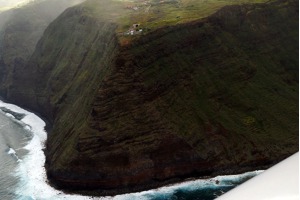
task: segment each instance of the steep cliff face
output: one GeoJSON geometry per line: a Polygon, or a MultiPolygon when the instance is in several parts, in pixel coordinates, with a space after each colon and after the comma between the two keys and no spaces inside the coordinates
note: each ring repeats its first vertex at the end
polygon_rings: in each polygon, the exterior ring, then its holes
{"type": "Polygon", "coordinates": [[[94,189],[110,193],[131,191],[155,186],[182,177],[209,175],[214,173],[243,171],[255,166],[259,168],[273,163],[298,150],[297,108],[298,66],[297,46],[298,24],[298,10],[296,1],[281,1],[272,4],[225,7],[214,15],[204,20],[184,25],[160,29],[135,41],[131,45],[120,48],[110,72],[99,84],[86,121],[80,128],[68,130],[55,127],[47,143],[48,174],[51,181],[64,188],[94,189]],[[58,141],[69,141],[68,146],[58,141]]]}
{"type": "Polygon", "coordinates": [[[30,3],[24,7],[13,9],[0,14],[0,72],[0,95],[6,97],[9,89],[13,81],[12,75],[16,69],[14,68],[23,68],[34,51],[37,43],[47,26],[59,15],[67,8],[83,1],[84,0],[54,0],[50,1],[38,1],[30,3]]]}
{"type": "Polygon", "coordinates": [[[99,194],[114,194],[153,187],[184,178],[224,173],[232,173],[269,166],[298,150],[298,1],[290,0],[282,0],[271,3],[225,7],[211,16],[201,20],[185,24],[162,28],[147,34],[137,37],[129,45],[120,45],[116,34],[117,24],[113,21],[95,15],[86,4],[67,10],[48,27],[27,64],[14,70],[12,87],[8,88],[8,97],[37,111],[47,118],[53,126],[48,138],[46,152],[46,166],[49,179],[57,186],[65,189],[90,190],[99,194]]]}
{"type": "Polygon", "coordinates": [[[116,39],[114,39],[114,30],[117,25],[98,21],[88,16],[83,8],[80,7],[68,10],[58,19],[53,22],[47,29],[41,40],[38,44],[34,53],[25,67],[16,68],[13,77],[14,81],[11,88],[8,93],[8,98],[15,99],[18,104],[30,106],[32,109],[37,110],[51,122],[55,120],[54,116],[60,116],[58,120],[68,121],[72,118],[72,124],[79,121],[73,121],[75,113],[81,120],[85,118],[86,114],[80,112],[80,108],[87,112],[84,106],[89,104],[92,98],[93,94],[97,89],[94,84],[99,82],[106,72],[111,64],[109,63],[114,55],[114,50],[116,46],[116,39]],[[61,113],[69,113],[65,116],[61,113]],[[26,73],[26,76],[21,75],[26,73]]]}

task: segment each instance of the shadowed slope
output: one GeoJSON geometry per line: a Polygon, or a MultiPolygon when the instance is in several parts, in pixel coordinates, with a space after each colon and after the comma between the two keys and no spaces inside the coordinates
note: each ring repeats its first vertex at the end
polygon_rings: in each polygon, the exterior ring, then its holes
{"type": "Polygon", "coordinates": [[[214,15],[202,21],[179,26],[160,29],[135,41],[129,46],[120,48],[114,65],[110,66],[111,73],[106,75],[100,83],[87,121],[80,128],[68,130],[57,128],[67,122],[58,121],[48,142],[48,172],[50,179],[60,186],[69,188],[96,189],[111,189],[107,193],[123,192],[152,187],[183,177],[197,176],[248,170],[255,166],[262,167],[278,161],[296,151],[298,147],[297,110],[298,65],[297,50],[297,3],[292,1],[260,5],[225,7],[214,15]],[[62,139],[69,144],[61,144],[62,139]]]}
{"type": "Polygon", "coordinates": [[[96,194],[115,194],[154,187],[186,178],[224,173],[235,173],[269,166],[298,150],[298,1],[290,0],[283,0],[265,4],[229,6],[204,19],[176,26],[164,27],[143,36],[131,38],[132,42],[127,45],[120,45],[116,33],[118,29],[117,22],[98,15],[88,3],[67,10],[48,27],[38,44],[34,53],[25,68],[18,68],[14,74],[13,87],[9,91],[9,98],[37,110],[49,119],[53,126],[48,138],[46,151],[48,176],[52,183],[61,188],[73,190],[90,190],[96,194]]]}
{"type": "MultiPolygon", "coordinates": [[[[9,10],[0,14],[0,80],[0,95],[4,97],[8,97],[9,88],[12,87],[13,78],[12,77],[13,73],[18,69],[15,68],[24,68],[29,58],[34,51],[37,43],[47,26],[59,15],[67,8],[83,1],[84,0],[52,0],[50,1],[32,2],[23,7],[9,10]]],[[[26,105],[24,103],[19,105],[26,105]]]]}

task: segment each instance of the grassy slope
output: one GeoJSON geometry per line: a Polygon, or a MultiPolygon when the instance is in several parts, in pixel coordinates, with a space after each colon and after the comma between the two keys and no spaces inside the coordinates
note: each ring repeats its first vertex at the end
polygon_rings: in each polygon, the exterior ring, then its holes
{"type": "Polygon", "coordinates": [[[0,73],[0,94],[7,98],[8,93],[8,89],[11,85],[13,81],[12,76],[13,71],[17,68],[23,68],[26,63],[33,52],[38,41],[46,28],[50,23],[53,20],[67,8],[80,2],[82,0],[70,0],[72,1],[65,0],[59,1],[55,0],[53,1],[32,2],[22,7],[14,9],[1,13],[1,15],[5,15],[10,14],[7,16],[0,16],[7,19],[4,23],[1,18],[0,27],[0,69],[2,73],[0,73]]]}
{"type": "MultiPolygon", "coordinates": [[[[18,68],[14,73],[14,87],[10,89],[10,98],[21,104],[25,104],[53,120],[53,129],[47,142],[47,166],[49,178],[66,187],[91,187],[121,189],[116,192],[128,190],[152,187],[174,177],[188,177],[194,175],[207,175],[213,172],[217,173],[224,169],[238,170],[237,164],[249,166],[267,164],[294,152],[298,149],[298,5],[297,1],[280,1],[274,4],[234,6],[224,8],[208,18],[204,18],[224,5],[225,1],[182,1],[179,8],[174,3],[156,4],[152,0],[151,15],[143,17],[144,22],[151,30],[143,35],[119,37],[119,45],[114,33],[126,30],[134,23],[141,21],[139,12],[124,8],[130,3],[104,0],[100,1],[91,0],[79,6],[68,10],[48,27],[25,68],[18,68]],[[170,9],[177,10],[170,14],[170,9]]],[[[234,1],[226,1],[229,5],[234,1]]]]}
{"type": "MultiPolygon", "coordinates": [[[[266,9],[262,14],[259,9],[247,12],[247,18],[244,22],[236,16],[224,17],[224,26],[236,25],[230,29],[224,30],[222,26],[216,27],[204,23],[205,32],[209,34],[207,39],[196,41],[200,45],[195,49],[187,46],[188,52],[175,51],[176,60],[170,60],[173,64],[180,63],[180,69],[174,69],[167,57],[150,64],[151,71],[146,73],[147,78],[154,77],[153,83],[168,79],[175,70],[182,74],[190,69],[191,62],[195,69],[191,78],[193,87],[188,91],[183,87],[169,96],[168,99],[177,99],[169,111],[169,116],[179,129],[188,130],[184,135],[188,135],[191,129],[198,133],[205,123],[221,124],[227,129],[250,138],[265,147],[275,145],[271,138],[275,138],[279,141],[288,141],[288,135],[293,136],[297,131],[297,97],[298,91],[297,76],[298,68],[297,45],[293,45],[297,42],[297,20],[292,18],[295,13],[289,14],[287,8],[281,5],[278,10],[266,9]],[[189,112],[180,112],[180,110],[187,102],[192,105],[189,112]],[[289,15],[289,21],[281,23],[280,18],[285,15],[289,15]],[[261,22],[257,22],[261,15],[266,15],[268,18],[261,22]],[[283,39],[273,39],[280,35],[283,39]]],[[[203,139],[204,135],[197,139],[193,137],[194,142],[203,139]]],[[[292,137],[290,142],[298,138],[292,137]]],[[[171,59],[175,57],[170,55],[171,59]]]]}
{"type": "Polygon", "coordinates": [[[130,16],[128,20],[129,25],[136,23],[140,23],[146,28],[150,28],[155,29],[159,27],[192,21],[201,18],[203,18],[210,15],[222,7],[226,5],[240,4],[251,3],[259,3],[266,2],[266,0],[231,0],[227,1],[223,0],[186,0],[167,0],[162,2],[157,0],[153,0],[146,4],[142,3],[146,1],[137,0],[131,5],[140,7],[137,11],[132,11],[130,16]]]}
{"type": "Polygon", "coordinates": [[[111,66],[111,71],[100,84],[88,118],[79,129],[72,128],[71,133],[62,126],[69,121],[59,121],[48,143],[49,176],[65,187],[75,186],[80,188],[91,187],[120,189],[124,192],[123,188],[130,190],[140,188],[134,186],[141,185],[146,188],[171,178],[190,176],[194,174],[217,173],[224,169],[230,172],[249,169],[240,166],[252,167],[270,164],[298,150],[298,12],[297,1],[290,0],[262,5],[249,5],[226,7],[208,18],[201,21],[162,28],[141,37],[135,38],[130,45],[124,46],[120,49],[115,66],[111,66]],[[61,140],[68,141],[62,144],[61,140]]]}
{"type": "MultiPolygon", "coordinates": [[[[162,27],[185,23],[204,18],[212,14],[222,7],[228,5],[233,5],[249,3],[260,3],[267,2],[267,0],[194,0],[166,0],[162,2],[157,0],[143,1],[145,0],[104,0],[100,1],[90,0],[83,5],[87,8],[92,11],[94,17],[98,17],[106,20],[115,22],[119,25],[117,31],[119,34],[128,32],[127,31],[131,28],[133,24],[140,24],[139,28],[143,29],[143,34],[148,33],[162,27]],[[132,9],[136,7],[136,10],[132,9]]],[[[132,36],[119,35],[120,44],[126,44],[132,40],[132,36]]]]}
{"type": "MultiPolygon", "coordinates": [[[[162,86],[173,88],[167,94],[163,94],[154,103],[158,111],[164,113],[164,118],[172,124],[177,134],[181,134],[189,143],[201,152],[206,152],[207,146],[214,143],[205,132],[217,132],[224,127],[230,135],[212,139],[223,140],[229,145],[228,150],[246,148],[255,149],[253,154],[260,152],[268,152],[272,154],[273,149],[279,150],[281,146],[289,145],[297,140],[298,122],[298,58],[297,54],[298,50],[298,28],[296,15],[297,9],[290,11],[287,2],[277,5],[275,4],[267,8],[245,6],[245,10],[239,11],[239,7],[230,8],[233,13],[224,9],[216,14],[198,29],[191,32],[183,26],[175,31],[166,31],[165,36],[150,39],[143,45],[138,45],[131,50],[131,54],[135,63],[140,71],[138,75],[146,84],[148,88],[162,86]],[[250,143],[238,143],[245,136],[250,143]],[[281,20],[284,15],[287,19],[284,24],[281,20]],[[279,144],[279,141],[287,144],[279,144]]],[[[254,155],[236,155],[246,158],[254,155]]]]}

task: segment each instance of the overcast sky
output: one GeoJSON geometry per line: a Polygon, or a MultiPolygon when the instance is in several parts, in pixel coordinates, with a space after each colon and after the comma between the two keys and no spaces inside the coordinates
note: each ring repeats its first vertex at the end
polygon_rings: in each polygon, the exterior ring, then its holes
{"type": "Polygon", "coordinates": [[[0,0],[0,11],[3,10],[4,10],[17,6],[19,4],[25,3],[30,1],[32,0],[0,0]]]}

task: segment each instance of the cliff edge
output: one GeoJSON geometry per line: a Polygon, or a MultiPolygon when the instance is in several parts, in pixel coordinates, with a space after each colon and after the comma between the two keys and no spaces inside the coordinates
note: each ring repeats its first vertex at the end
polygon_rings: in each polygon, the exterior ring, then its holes
{"type": "Polygon", "coordinates": [[[171,26],[165,26],[130,38],[130,42],[124,42],[130,35],[120,37],[118,21],[99,16],[90,7],[90,2],[68,9],[48,26],[29,60],[24,66],[15,69],[5,97],[12,101],[30,108],[43,115],[50,123],[51,127],[46,146],[46,165],[48,178],[54,185],[60,188],[79,191],[90,191],[94,194],[114,194],[142,190],[181,180],[185,178],[207,176],[223,173],[236,173],[248,170],[265,168],[298,151],[298,22],[298,0],[280,0],[267,3],[226,6],[208,17],[190,22],[171,26]]]}

